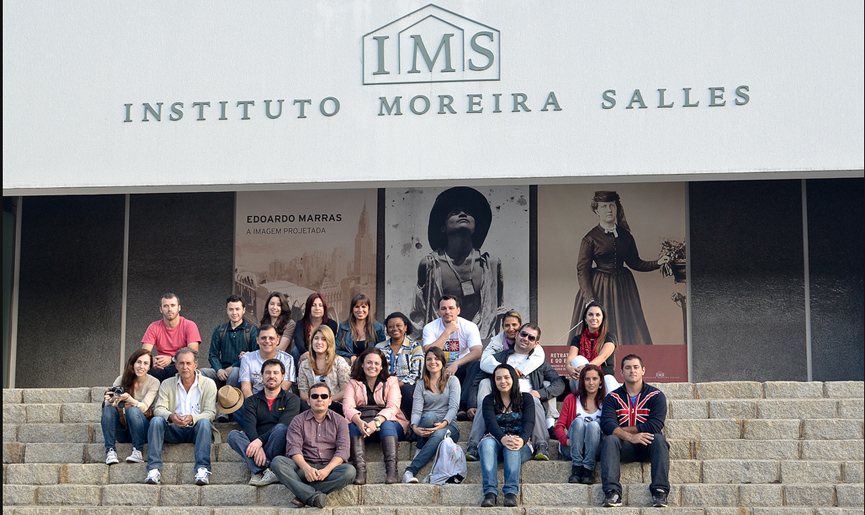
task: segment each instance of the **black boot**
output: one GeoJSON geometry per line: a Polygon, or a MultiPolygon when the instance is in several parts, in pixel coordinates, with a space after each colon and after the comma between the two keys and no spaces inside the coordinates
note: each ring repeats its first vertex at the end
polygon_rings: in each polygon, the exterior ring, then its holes
{"type": "Polygon", "coordinates": [[[580,483],[590,485],[594,483],[593,469],[589,469],[584,467],[580,467],[583,472],[583,476],[580,483]]]}
{"type": "Polygon", "coordinates": [[[386,436],[381,439],[381,445],[385,462],[386,474],[385,484],[393,484],[398,482],[398,442],[396,436],[386,436]]]}
{"type": "Polygon", "coordinates": [[[350,437],[350,460],[356,469],[356,476],[354,482],[355,485],[364,485],[366,482],[366,473],[367,471],[365,455],[365,440],[363,436],[358,435],[350,437]]]}
{"type": "Polygon", "coordinates": [[[583,478],[583,467],[579,466],[572,465],[571,474],[568,479],[568,483],[581,483],[583,478]]]}

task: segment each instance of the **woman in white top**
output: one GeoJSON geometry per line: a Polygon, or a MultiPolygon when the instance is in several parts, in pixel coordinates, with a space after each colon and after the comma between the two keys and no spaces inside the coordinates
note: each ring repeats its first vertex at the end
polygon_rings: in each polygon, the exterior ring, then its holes
{"type": "Polygon", "coordinates": [[[116,442],[133,442],[132,454],[125,461],[132,463],[143,462],[142,450],[147,440],[147,434],[152,413],[145,415],[151,410],[160,384],[157,378],[148,374],[152,364],[152,357],[148,349],[139,349],[130,356],[123,373],[114,381],[113,386],[123,388],[123,393],[118,395],[109,389],[105,391],[101,422],[106,452],[106,464],[111,465],[119,462],[115,448],[116,442]]]}
{"type": "Polygon", "coordinates": [[[601,429],[599,422],[602,412],[603,399],[606,395],[603,370],[596,364],[585,364],[579,373],[579,385],[576,393],[569,394],[564,401],[561,413],[555,427],[556,436],[559,442],[559,454],[564,459],[571,460],[572,467],[568,483],[593,484],[593,471],[600,451],[601,429]]]}
{"type": "Polygon", "coordinates": [[[330,409],[342,415],[342,402],[350,376],[350,367],[346,361],[338,357],[335,350],[335,340],[333,330],[327,325],[321,324],[312,333],[308,359],[304,360],[300,365],[298,372],[297,383],[301,405],[301,411],[309,410],[308,399],[308,393],[311,386],[318,382],[326,383],[331,390],[333,400],[330,409]]]}

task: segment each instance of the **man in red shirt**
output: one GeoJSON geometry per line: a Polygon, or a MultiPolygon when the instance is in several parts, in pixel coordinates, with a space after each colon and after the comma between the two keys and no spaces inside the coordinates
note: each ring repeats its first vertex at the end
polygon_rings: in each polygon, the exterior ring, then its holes
{"type": "Polygon", "coordinates": [[[166,293],[161,296],[160,307],[160,312],[163,318],[152,323],[148,327],[142,340],[142,348],[149,350],[156,349],[156,355],[153,359],[153,365],[149,373],[162,381],[177,374],[174,359],[176,351],[184,347],[188,347],[198,352],[201,339],[197,325],[193,322],[179,315],[181,308],[178,297],[173,293],[166,293]]]}

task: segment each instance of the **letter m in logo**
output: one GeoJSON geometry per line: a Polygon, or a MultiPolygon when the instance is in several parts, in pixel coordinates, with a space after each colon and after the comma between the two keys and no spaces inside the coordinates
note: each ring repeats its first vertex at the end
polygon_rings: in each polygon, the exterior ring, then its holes
{"type": "Polygon", "coordinates": [[[479,23],[452,12],[430,4],[363,36],[363,85],[500,80],[500,32],[496,29],[479,23]]]}

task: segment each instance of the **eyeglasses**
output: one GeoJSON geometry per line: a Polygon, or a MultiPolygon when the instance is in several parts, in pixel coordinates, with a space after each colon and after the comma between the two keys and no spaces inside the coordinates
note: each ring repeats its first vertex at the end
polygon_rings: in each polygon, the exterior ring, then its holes
{"type": "Polygon", "coordinates": [[[538,339],[536,336],[525,331],[520,331],[520,336],[525,338],[529,340],[527,341],[534,342],[538,339]]]}
{"type": "Polygon", "coordinates": [[[325,400],[329,398],[331,396],[328,394],[320,394],[314,393],[309,395],[310,399],[316,400],[320,399],[325,400]]]}

